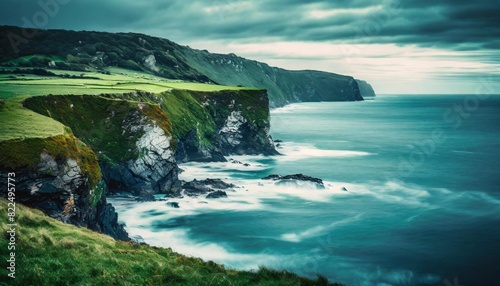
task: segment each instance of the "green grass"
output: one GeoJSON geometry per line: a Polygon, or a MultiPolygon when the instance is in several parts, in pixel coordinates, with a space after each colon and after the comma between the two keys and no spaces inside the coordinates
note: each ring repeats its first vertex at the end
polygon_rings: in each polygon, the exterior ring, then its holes
{"type": "MultiPolygon", "coordinates": [[[[325,278],[310,280],[285,271],[277,271],[264,268],[254,271],[240,271],[230,270],[219,264],[212,262],[205,262],[200,259],[187,257],[174,252],[169,248],[159,248],[116,241],[109,237],[85,229],[62,223],[46,216],[39,211],[16,204],[16,218],[18,226],[16,230],[16,279],[9,281],[9,285],[48,285],[52,286],[63,285],[222,285],[232,285],[236,286],[249,285],[273,286],[284,285],[329,285],[325,278]]],[[[0,251],[2,260],[8,258],[7,245],[8,231],[6,212],[1,212],[0,219],[0,251]]],[[[1,267],[0,274],[3,280],[8,279],[6,267],[1,267]]],[[[0,198],[1,210],[7,210],[7,201],[0,198]]]]}
{"type": "Polygon", "coordinates": [[[0,142],[14,139],[35,138],[45,138],[51,136],[64,134],[64,125],[50,118],[46,117],[24,108],[21,105],[22,98],[14,98],[16,99],[6,100],[4,105],[0,109],[0,142]]]}
{"type": "Polygon", "coordinates": [[[0,80],[0,98],[8,98],[16,96],[35,96],[51,94],[61,95],[62,94],[94,94],[141,91],[159,93],[173,89],[181,89],[197,91],[213,91],[250,89],[245,87],[227,86],[189,82],[184,82],[177,80],[170,80],[144,73],[115,68],[111,75],[95,72],[81,72],[57,70],[47,70],[59,75],[83,76],[89,78],[66,78],[30,75],[2,74],[0,80]],[[100,79],[89,79],[91,77],[100,79]]]}

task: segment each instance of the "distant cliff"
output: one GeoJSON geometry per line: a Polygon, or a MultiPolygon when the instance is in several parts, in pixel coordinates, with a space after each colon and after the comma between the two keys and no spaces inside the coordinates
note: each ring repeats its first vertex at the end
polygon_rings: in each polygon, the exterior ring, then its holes
{"type": "Polygon", "coordinates": [[[376,95],[374,90],[371,85],[367,82],[362,80],[358,80],[358,79],[356,80],[360,91],[360,93],[363,98],[368,97],[375,97],[376,95]]]}
{"type": "Polygon", "coordinates": [[[227,85],[240,85],[267,89],[271,106],[275,107],[294,102],[311,101],[350,101],[363,100],[357,82],[351,77],[332,73],[313,71],[291,71],[273,67],[263,63],[242,58],[232,54],[227,55],[215,54],[182,46],[168,40],[135,33],[110,33],[81,31],[81,32],[58,30],[30,30],[33,37],[24,41],[18,38],[24,34],[20,27],[0,26],[0,65],[15,67],[40,67],[81,71],[98,70],[113,66],[156,74],[167,78],[201,82],[212,82],[227,85]]]}
{"type": "Polygon", "coordinates": [[[353,101],[362,100],[357,82],[352,77],[330,73],[310,70],[296,71],[292,71],[269,66],[268,64],[246,59],[232,54],[227,55],[219,54],[213,54],[206,51],[202,51],[189,49],[184,49],[185,59],[192,66],[216,82],[227,85],[238,85],[258,87],[268,89],[272,107],[276,107],[295,102],[328,101],[353,101]]]}

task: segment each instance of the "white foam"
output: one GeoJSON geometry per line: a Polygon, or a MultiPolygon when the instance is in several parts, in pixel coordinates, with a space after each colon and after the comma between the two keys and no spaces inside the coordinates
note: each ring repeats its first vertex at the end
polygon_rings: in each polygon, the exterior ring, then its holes
{"type": "Polygon", "coordinates": [[[366,156],[375,155],[377,154],[362,151],[348,150],[335,150],[321,149],[317,148],[312,145],[308,144],[302,144],[291,142],[285,142],[281,144],[281,148],[278,149],[280,153],[284,154],[285,156],[276,157],[277,160],[284,161],[295,161],[310,158],[320,157],[321,158],[344,158],[349,157],[366,156]]]}
{"type": "Polygon", "coordinates": [[[427,199],[431,197],[428,190],[422,188],[407,186],[401,182],[395,181],[388,181],[382,184],[374,182],[367,185],[343,183],[350,192],[356,194],[368,196],[371,196],[381,201],[418,207],[432,207],[427,199]]]}
{"type": "Polygon", "coordinates": [[[246,172],[253,172],[262,171],[271,167],[257,162],[257,160],[264,158],[264,156],[233,156],[234,159],[241,162],[242,164],[230,162],[220,162],[202,163],[194,162],[181,164],[180,167],[182,171],[179,176],[180,180],[190,181],[195,179],[200,180],[208,178],[228,179],[233,171],[246,172]],[[250,166],[244,166],[245,162],[250,166]]]}
{"type": "Polygon", "coordinates": [[[340,226],[354,222],[360,220],[364,213],[360,213],[355,216],[346,218],[332,223],[326,226],[316,226],[297,233],[295,232],[282,234],[280,238],[285,241],[292,242],[296,242],[294,243],[300,242],[306,238],[315,237],[325,232],[330,232],[334,229],[340,226]]]}
{"type": "Polygon", "coordinates": [[[302,110],[306,110],[314,108],[312,107],[299,104],[289,104],[287,105],[282,107],[276,108],[270,110],[271,116],[274,114],[279,114],[296,112],[302,110]]]}

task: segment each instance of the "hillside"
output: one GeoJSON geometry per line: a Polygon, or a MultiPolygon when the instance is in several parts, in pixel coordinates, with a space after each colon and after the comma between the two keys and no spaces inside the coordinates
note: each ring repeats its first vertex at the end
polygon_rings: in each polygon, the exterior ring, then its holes
{"type": "Polygon", "coordinates": [[[356,80],[349,76],[317,71],[290,71],[270,66],[264,63],[246,59],[233,54],[223,55],[192,49],[186,46],[182,46],[168,40],[135,33],[110,33],[81,31],[81,32],[58,30],[32,30],[33,36],[28,39],[23,38],[23,29],[16,27],[0,26],[0,65],[12,67],[34,67],[81,71],[104,71],[110,67],[118,67],[173,79],[205,83],[217,83],[222,85],[255,87],[268,90],[271,107],[283,106],[288,103],[306,101],[350,101],[363,100],[356,80]]]}

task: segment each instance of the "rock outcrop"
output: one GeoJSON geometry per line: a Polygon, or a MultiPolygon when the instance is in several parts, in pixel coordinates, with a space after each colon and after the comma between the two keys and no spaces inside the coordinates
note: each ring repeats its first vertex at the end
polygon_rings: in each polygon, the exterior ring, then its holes
{"type": "Polygon", "coordinates": [[[227,198],[227,193],[224,191],[222,191],[218,190],[220,191],[216,191],[209,193],[206,197],[206,199],[212,199],[227,198]]]}
{"type": "MultiPolygon", "coordinates": [[[[128,240],[128,234],[117,221],[117,215],[113,207],[107,203],[105,198],[106,186],[102,180],[97,158],[91,150],[71,134],[65,134],[47,138],[36,138],[4,141],[0,143],[2,150],[6,150],[5,157],[0,160],[0,180],[7,182],[8,173],[15,172],[16,198],[16,203],[21,203],[41,210],[49,216],[64,222],[92,229],[109,235],[116,239],[128,240]],[[25,152],[18,150],[30,150],[25,152]]],[[[0,192],[3,197],[7,197],[7,190],[3,188],[0,192]]]]}
{"type": "Polygon", "coordinates": [[[208,179],[202,180],[195,180],[188,182],[183,183],[182,188],[185,195],[192,197],[196,197],[201,195],[208,194],[206,198],[214,198],[227,197],[227,193],[221,190],[227,190],[235,187],[234,185],[225,182],[219,179],[208,179]]]}
{"type": "Polygon", "coordinates": [[[269,99],[265,90],[242,90],[238,91],[223,91],[210,93],[196,92],[192,95],[205,107],[215,123],[216,129],[215,133],[216,145],[224,155],[230,155],[234,154],[241,155],[253,155],[257,154],[272,155],[280,154],[275,149],[273,141],[269,134],[270,128],[269,99]]]}
{"type": "Polygon", "coordinates": [[[276,185],[290,185],[295,186],[299,182],[311,183],[318,189],[325,189],[324,184],[322,180],[318,178],[313,177],[301,174],[297,174],[281,176],[281,175],[272,174],[261,179],[264,180],[271,180],[276,181],[276,185]]]}
{"type": "Polygon", "coordinates": [[[270,125],[269,99],[266,90],[246,89],[239,90],[227,90],[207,92],[184,90],[173,90],[164,92],[160,94],[144,93],[131,93],[120,95],[102,95],[110,98],[128,100],[138,100],[159,106],[168,117],[167,121],[171,122],[173,136],[175,140],[175,158],[177,162],[202,161],[226,161],[224,156],[233,155],[254,154],[274,155],[278,154],[269,134],[270,125]]]}

